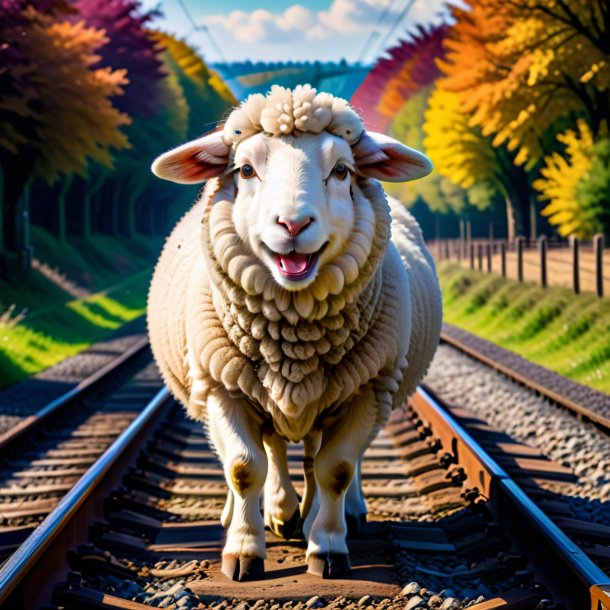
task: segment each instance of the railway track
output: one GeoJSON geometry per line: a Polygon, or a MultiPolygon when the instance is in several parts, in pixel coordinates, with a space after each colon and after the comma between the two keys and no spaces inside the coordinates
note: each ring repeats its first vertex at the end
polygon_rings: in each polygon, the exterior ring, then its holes
{"type": "MultiPolygon", "coordinates": [[[[608,530],[566,514],[558,492],[574,475],[467,414],[441,404],[422,388],[406,409],[397,410],[365,456],[362,483],[370,511],[364,533],[349,541],[354,570],[348,580],[320,580],[305,572],[305,547],[298,541],[285,542],[268,535],[267,579],[235,584],[219,572],[222,535],[219,519],[225,496],[224,475],[199,424],[189,421],[163,389],[117,439],[0,570],[0,602],[3,608],[124,608],[136,610],[152,606],[170,608],[370,608],[507,609],[610,610],[610,566],[608,530]]],[[[297,489],[302,486],[299,446],[291,446],[289,457],[297,489]]]]}
{"type": "Polygon", "coordinates": [[[89,468],[131,422],[161,384],[148,349],[148,340],[143,338],[124,353],[66,393],[0,436],[0,561],[4,560],[24,542],[89,468]]]}

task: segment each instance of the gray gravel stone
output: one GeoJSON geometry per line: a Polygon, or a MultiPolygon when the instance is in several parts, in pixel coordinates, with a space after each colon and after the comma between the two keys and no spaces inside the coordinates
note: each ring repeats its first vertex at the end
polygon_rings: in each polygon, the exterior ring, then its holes
{"type": "MultiPolygon", "coordinates": [[[[562,487],[562,492],[574,497],[603,502],[610,502],[610,439],[593,425],[582,421],[533,392],[447,345],[441,345],[438,349],[424,382],[441,398],[451,404],[456,404],[505,432],[515,439],[538,449],[545,455],[571,469],[579,478],[579,485],[562,487]]],[[[595,510],[595,521],[610,524],[610,510],[595,510]]]]}

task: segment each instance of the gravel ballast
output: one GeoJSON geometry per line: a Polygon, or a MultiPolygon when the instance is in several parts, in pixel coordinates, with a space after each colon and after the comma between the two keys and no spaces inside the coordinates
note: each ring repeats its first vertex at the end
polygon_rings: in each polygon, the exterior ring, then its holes
{"type": "MultiPolygon", "coordinates": [[[[483,420],[505,432],[515,439],[536,448],[553,460],[569,468],[579,478],[579,483],[572,486],[570,493],[577,504],[578,499],[605,503],[610,501],[610,438],[591,423],[586,423],[537,394],[447,345],[440,345],[424,382],[445,402],[468,410],[483,420]]],[[[596,521],[610,524],[610,510],[599,510],[595,516],[596,521]]]]}

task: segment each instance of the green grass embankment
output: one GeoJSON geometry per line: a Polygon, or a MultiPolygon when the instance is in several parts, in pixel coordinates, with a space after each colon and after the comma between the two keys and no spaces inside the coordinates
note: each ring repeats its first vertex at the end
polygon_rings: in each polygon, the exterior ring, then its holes
{"type": "Polygon", "coordinates": [[[543,289],[531,283],[520,283],[494,275],[466,270],[453,263],[443,263],[438,267],[443,295],[444,320],[513,351],[526,358],[574,380],[610,394],[610,299],[600,299],[591,294],[576,295],[569,289],[557,287],[543,289]]]}
{"type": "Polygon", "coordinates": [[[145,313],[147,290],[155,258],[160,248],[156,241],[132,241],[98,237],[86,242],[59,243],[41,230],[35,233],[35,257],[49,266],[44,269],[34,269],[28,273],[14,272],[11,276],[0,281],[0,387],[22,379],[41,371],[109,336],[112,332],[145,313]]]}

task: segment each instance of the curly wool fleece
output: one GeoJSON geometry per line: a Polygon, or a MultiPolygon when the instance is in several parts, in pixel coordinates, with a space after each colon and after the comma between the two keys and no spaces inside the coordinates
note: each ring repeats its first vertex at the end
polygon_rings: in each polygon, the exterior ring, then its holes
{"type": "Polygon", "coordinates": [[[365,129],[360,118],[344,99],[323,92],[319,93],[309,85],[297,85],[293,91],[274,84],[266,97],[261,94],[250,95],[240,107],[232,111],[223,128],[223,139],[227,145],[235,145],[258,132],[265,132],[273,136],[284,136],[299,132],[320,133],[324,130],[343,138],[352,146],[361,136],[365,129]]]}

